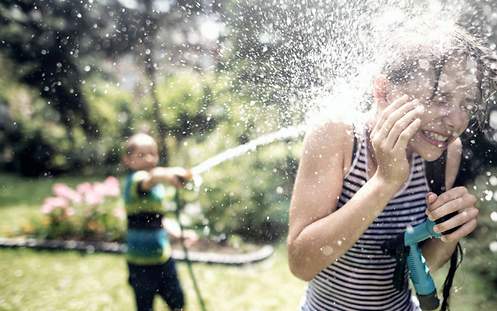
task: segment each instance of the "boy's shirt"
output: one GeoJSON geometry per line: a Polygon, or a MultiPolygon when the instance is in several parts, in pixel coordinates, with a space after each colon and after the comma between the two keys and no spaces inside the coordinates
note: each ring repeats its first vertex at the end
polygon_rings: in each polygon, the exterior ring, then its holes
{"type": "Polygon", "coordinates": [[[162,222],[163,216],[166,210],[164,203],[174,204],[174,196],[176,191],[174,187],[166,187],[162,184],[157,184],[148,191],[144,192],[140,190],[140,185],[147,175],[146,171],[138,171],[129,173],[126,179],[125,186],[123,193],[128,222],[127,241],[127,251],[126,255],[127,261],[134,264],[149,265],[164,263],[171,257],[171,248],[167,233],[163,227],[162,222]]]}

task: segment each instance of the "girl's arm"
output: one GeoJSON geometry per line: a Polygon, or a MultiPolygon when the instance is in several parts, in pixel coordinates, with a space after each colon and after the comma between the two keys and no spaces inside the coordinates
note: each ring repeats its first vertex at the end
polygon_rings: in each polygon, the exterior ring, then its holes
{"type": "Polygon", "coordinates": [[[353,140],[351,127],[343,124],[329,123],[306,136],[304,149],[298,171],[291,202],[288,241],[289,268],[296,276],[304,280],[309,280],[351,248],[368,227],[381,212],[395,193],[407,179],[409,172],[409,164],[406,157],[407,144],[419,128],[420,122],[417,118],[422,112],[422,108],[414,108],[420,106],[415,102],[408,102],[408,96],[403,96],[395,101],[384,110],[371,134],[371,141],[373,145],[377,167],[375,174],[345,205],[338,210],[336,208],[337,201],[342,189],[345,155],[350,158],[351,143],[353,140]]]}
{"type": "Polygon", "coordinates": [[[336,211],[336,204],[342,188],[344,149],[347,145],[339,133],[344,129],[337,125],[328,126],[326,132],[318,131],[309,135],[306,139],[303,156],[301,160],[293,192],[290,210],[290,220],[288,240],[288,253],[290,269],[294,275],[304,280],[309,281],[318,273],[333,262],[348,250],[355,243],[386,205],[396,190],[376,177],[371,178],[344,206],[336,211]],[[329,141],[335,141],[323,146],[322,135],[329,141]]]}
{"type": "Polygon", "coordinates": [[[473,231],[476,226],[478,211],[475,207],[476,198],[468,192],[465,187],[452,188],[458,173],[461,160],[462,150],[462,144],[459,138],[448,147],[448,151],[446,171],[446,179],[447,191],[438,197],[432,193],[427,199],[428,207],[427,213],[431,219],[437,219],[446,214],[448,207],[451,211],[461,211],[452,220],[441,224],[441,232],[448,230],[461,224],[461,228],[449,235],[444,237],[445,241],[438,239],[432,239],[424,243],[422,251],[429,267],[430,271],[435,271],[442,267],[450,258],[459,240],[473,231]],[[446,206],[440,209],[441,206],[446,206]],[[435,209],[439,211],[434,212],[435,209]]]}

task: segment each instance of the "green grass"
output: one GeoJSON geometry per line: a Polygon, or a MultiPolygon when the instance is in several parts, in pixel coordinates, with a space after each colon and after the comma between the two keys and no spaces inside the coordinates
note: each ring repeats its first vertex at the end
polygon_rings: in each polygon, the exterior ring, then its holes
{"type": "MultiPolygon", "coordinates": [[[[82,254],[75,252],[59,252],[37,251],[26,249],[0,249],[0,310],[134,310],[132,293],[127,283],[127,270],[123,256],[118,255],[96,254],[82,254]]],[[[272,257],[261,263],[239,267],[233,267],[195,264],[194,269],[203,295],[209,310],[223,311],[244,310],[252,311],[281,310],[296,310],[305,289],[305,283],[292,276],[288,270],[285,246],[281,244],[272,257]]],[[[50,194],[51,184],[62,181],[73,185],[81,182],[82,178],[44,179],[31,180],[0,174],[0,229],[11,230],[32,218],[39,216],[39,207],[44,197],[50,194]]],[[[490,289],[463,265],[456,278],[452,304],[452,311],[496,310],[497,302],[488,300],[490,289]]],[[[194,311],[199,309],[191,281],[185,263],[179,263],[178,267],[181,280],[186,293],[188,310],[194,311]]],[[[166,305],[156,298],[156,310],[167,310],[166,305]]],[[[441,272],[436,275],[436,281],[439,286],[445,274],[441,272]]],[[[465,260],[472,260],[468,254],[465,260]]]]}
{"type": "MultiPolygon", "coordinates": [[[[116,255],[93,254],[84,256],[74,252],[40,252],[29,250],[2,249],[0,256],[0,310],[133,310],[132,293],[126,282],[127,270],[123,257],[116,255]]],[[[304,283],[290,276],[285,261],[284,251],[280,249],[271,259],[261,263],[239,267],[232,267],[198,264],[194,264],[194,270],[207,306],[209,310],[295,310],[304,289],[304,283]]],[[[199,310],[192,283],[187,272],[186,264],[179,262],[178,267],[181,280],[186,293],[188,310],[199,310]]],[[[156,299],[156,310],[168,310],[160,299],[156,299]]]]}

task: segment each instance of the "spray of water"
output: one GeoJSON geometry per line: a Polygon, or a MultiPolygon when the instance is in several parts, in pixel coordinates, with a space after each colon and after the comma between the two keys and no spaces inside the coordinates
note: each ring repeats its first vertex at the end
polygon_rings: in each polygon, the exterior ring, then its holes
{"type": "Polygon", "coordinates": [[[257,147],[269,144],[276,141],[298,137],[305,132],[305,126],[299,126],[295,127],[291,127],[282,129],[275,132],[264,135],[247,143],[227,150],[199,164],[191,169],[191,171],[194,176],[199,175],[209,170],[215,166],[223,162],[240,156],[251,151],[255,151],[257,147]]]}
{"type": "MultiPolygon", "coordinates": [[[[439,41],[443,44],[443,28],[454,23],[469,14],[475,29],[469,29],[487,39],[493,35],[484,26],[484,20],[497,21],[486,1],[476,2],[471,7],[467,2],[458,0],[449,2],[432,0],[391,0],[369,1],[356,0],[342,1],[317,0],[313,1],[273,0],[254,0],[237,4],[234,20],[239,28],[252,34],[239,33],[237,43],[252,61],[247,64],[246,74],[254,85],[264,85],[272,89],[273,97],[259,100],[274,100],[281,105],[269,105],[266,109],[279,109],[282,121],[305,120],[300,125],[281,129],[253,140],[243,145],[229,149],[194,167],[191,171],[197,176],[221,163],[278,140],[297,137],[309,128],[331,120],[348,122],[362,125],[374,111],[370,109],[372,81],[381,72],[381,64],[387,59],[395,56],[396,47],[389,44],[391,35],[399,29],[407,29],[434,42],[439,41]],[[256,40],[261,46],[253,46],[256,40]],[[481,19],[475,21],[475,15],[481,19]]],[[[254,87],[254,92],[261,90],[254,87]]]]}
{"type": "Polygon", "coordinates": [[[268,103],[272,109],[279,110],[282,119],[295,121],[294,115],[301,116],[309,123],[319,124],[324,121],[337,120],[360,123],[368,117],[364,112],[370,110],[372,81],[380,71],[379,64],[393,51],[385,43],[395,31],[402,27],[415,28],[419,26],[426,36],[437,33],[442,24],[462,20],[469,30],[488,40],[494,35],[487,25],[497,22],[495,5],[488,1],[386,0],[373,1],[351,0],[307,0],[303,1],[283,0],[252,0],[237,7],[239,13],[234,18],[242,30],[237,43],[245,53],[249,61],[245,74],[253,85],[262,86],[271,90],[269,97],[261,97],[260,87],[253,87],[254,97],[268,103]]]}

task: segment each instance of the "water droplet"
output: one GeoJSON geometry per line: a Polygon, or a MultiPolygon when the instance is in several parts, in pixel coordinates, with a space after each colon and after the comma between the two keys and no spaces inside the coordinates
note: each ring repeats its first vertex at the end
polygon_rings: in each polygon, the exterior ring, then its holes
{"type": "Polygon", "coordinates": [[[321,247],[320,250],[323,254],[323,255],[328,256],[332,255],[334,251],[333,247],[332,247],[328,245],[321,247]]]}
{"type": "Polygon", "coordinates": [[[497,241],[492,241],[489,245],[490,252],[491,250],[494,254],[495,253],[497,252],[497,241]]]}
{"type": "Polygon", "coordinates": [[[495,222],[497,222],[497,212],[495,211],[493,211],[490,215],[491,220],[495,222]]]}

